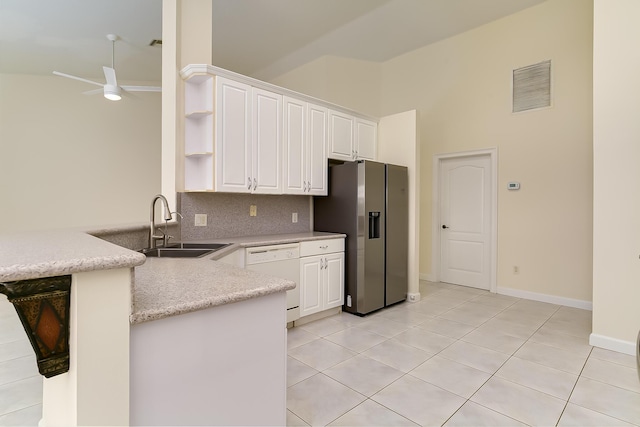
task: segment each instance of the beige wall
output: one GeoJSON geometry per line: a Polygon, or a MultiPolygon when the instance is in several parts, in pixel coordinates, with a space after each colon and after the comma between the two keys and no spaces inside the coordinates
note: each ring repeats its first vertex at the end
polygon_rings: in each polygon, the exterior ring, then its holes
{"type": "Polygon", "coordinates": [[[276,78],[270,81],[270,83],[309,95],[375,117],[380,117],[380,99],[381,65],[376,63],[348,58],[324,56],[276,78]]]}
{"type": "Polygon", "coordinates": [[[177,204],[177,189],[184,188],[184,154],[183,147],[184,123],[183,82],[179,73],[187,64],[211,64],[212,46],[212,29],[211,25],[212,7],[212,0],[163,0],[163,18],[162,95],[162,192],[167,198],[171,207],[177,204]]]}
{"type": "Polygon", "coordinates": [[[499,160],[498,229],[497,287],[560,297],[568,300],[592,301],[592,54],[593,4],[585,0],[550,0],[542,4],[462,34],[411,52],[382,64],[374,64],[331,58],[324,58],[274,79],[273,83],[317,96],[366,113],[382,116],[417,108],[421,151],[421,253],[420,272],[427,276],[435,272],[431,263],[432,159],[434,154],[497,147],[499,160]],[[510,114],[511,70],[548,59],[553,63],[554,104],[552,108],[534,112],[510,114]],[[340,77],[345,81],[358,81],[358,73],[365,84],[351,89],[345,84],[339,94],[330,89],[340,77]],[[521,182],[521,191],[507,192],[506,183],[513,180],[521,182]],[[519,274],[513,274],[513,266],[519,266],[519,274]]]}
{"type": "Polygon", "coordinates": [[[633,343],[640,327],[640,224],[640,118],[639,96],[640,92],[640,51],[637,44],[640,39],[640,3],[636,0],[596,0],[594,6],[594,139],[594,239],[593,280],[594,302],[592,343],[633,353],[633,343]],[[622,347],[616,347],[616,340],[621,341],[622,347]]]}
{"type": "Polygon", "coordinates": [[[85,96],[80,93],[89,89],[82,83],[54,76],[12,75],[0,73],[0,231],[19,231],[141,222],[148,221],[150,199],[160,190],[160,95],[152,93],[141,93],[118,102],[109,101],[100,96],[85,96]]]}
{"type": "Polygon", "coordinates": [[[405,166],[408,170],[408,283],[409,301],[415,301],[420,298],[419,281],[420,244],[419,240],[420,232],[420,192],[416,190],[420,181],[421,166],[420,161],[420,147],[418,143],[417,114],[415,110],[404,112],[380,118],[378,129],[378,160],[382,162],[405,166]]]}

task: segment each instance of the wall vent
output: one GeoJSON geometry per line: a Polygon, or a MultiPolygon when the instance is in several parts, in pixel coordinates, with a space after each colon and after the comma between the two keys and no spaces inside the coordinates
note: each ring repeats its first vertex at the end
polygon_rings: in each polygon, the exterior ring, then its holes
{"type": "Polygon", "coordinates": [[[513,112],[520,112],[530,110],[543,108],[551,106],[551,61],[550,60],[513,70],[512,92],[513,108],[513,112]]]}

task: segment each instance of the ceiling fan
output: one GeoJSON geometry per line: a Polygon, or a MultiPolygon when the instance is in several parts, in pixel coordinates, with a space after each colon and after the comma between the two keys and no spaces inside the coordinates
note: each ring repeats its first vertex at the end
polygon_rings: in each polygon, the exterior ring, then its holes
{"type": "Polygon", "coordinates": [[[130,92],[161,92],[161,87],[155,86],[135,86],[127,85],[119,86],[117,83],[116,75],[114,66],[115,44],[119,37],[114,34],[109,34],[105,37],[112,42],[112,62],[111,67],[102,66],[106,82],[104,84],[72,75],[67,74],[56,71],[53,71],[53,74],[59,76],[68,78],[103,87],[102,88],[83,92],[83,94],[90,95],[99,93],[103,93],[105,98],[116,101],[121,99],[121,91],[130,92]]]}

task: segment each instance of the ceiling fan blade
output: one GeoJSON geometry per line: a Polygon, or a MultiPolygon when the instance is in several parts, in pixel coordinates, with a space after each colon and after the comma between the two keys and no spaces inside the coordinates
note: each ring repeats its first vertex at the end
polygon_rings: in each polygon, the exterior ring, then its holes
{"type": "Polygon", "coordinates": [[[117,86],[117,83],[115,69],[109,67],[103,66],[103,71],[106,79],[106,83],[109,85],[117,86]]]}
{"type": "Polygon", "coordinates": [[[95,85],[100,86],[104,86],[102,85],[104,84],[93,81],[79,77],[59,72],[53,70],[53,74],[59,76],[68,78],[76,80],[95,85]]]}
{"type": "Polygon", "coordinates": [[[82,94],[87,95],[102,94],[104,93],[104,89],[95,89],[93,90],[82,92],[82,94]]]}
{"type": "Polygon", "coordinates": [[[121,89],[125,91],[132,92],[161,92],[162,88],[161,87],[151,86],[138,86],[124,85],[126,86],[121,86],[121,89]]]}

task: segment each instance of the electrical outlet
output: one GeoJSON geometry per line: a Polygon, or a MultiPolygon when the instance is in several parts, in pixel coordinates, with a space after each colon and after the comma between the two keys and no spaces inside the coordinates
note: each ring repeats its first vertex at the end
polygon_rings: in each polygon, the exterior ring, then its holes
{"type": "Polygon", "coordinates": [[[257,215],[257,205],[250,205],[249,215],[252,217],[256,217],[257,215]]]}
{"type": "Polygon", "coordinates": [[[519,268],[518,266],[514,266],[513,268],[513,272],[514,274],[518,274],[519,272],[519,268]]]}
{"type": "Polygon", "coordinates": [[[298,214],[299,213],[295,212],[293,213],[292,214],[292,223],[297,223],[298,221],[298,214]]]}
{"type": "Polygon", "coordinates": [[[195,226],[207,226],[207,214],[195,214],[194,223],[195,226]]]}

